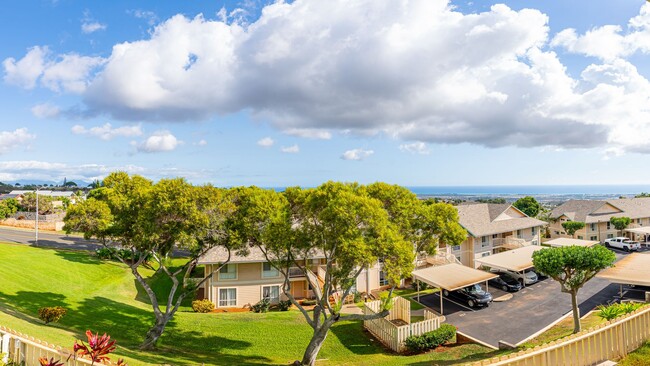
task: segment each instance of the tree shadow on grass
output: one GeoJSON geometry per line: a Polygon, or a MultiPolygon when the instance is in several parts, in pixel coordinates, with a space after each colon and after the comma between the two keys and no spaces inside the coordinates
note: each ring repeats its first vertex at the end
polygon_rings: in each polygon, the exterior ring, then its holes
{"type": "Polygon", "coordinates": [[[103,297],[93,297],[83,301],[79,308],[74,312],[74,316],[65,319],[65,323],[74,329],[80,339],[85,339],[85,331],[89,329],[94,332],[107,333],[116,340],[122,354],[149,363],[170,364],[178,364],[178,359],[182,358],[192,365],[203,363],[210,364],[263,364],[269,361],[266,357],[254,355],[249,356],[233,355],[228,350],[242,350],[252,346],[248,342],[230,339],[219,336],[202,334],[197,331],[178,329],[175,319],[170,320],[164,333],[160,340],[160,346],[155,351],[147,352],[138,349],[147,331],[154,323],[153,311],[125,304],[103,297]]]}
{"type": "Polygon", "coordinates": [[[38,309],[43,307],[60,306],[68,308],[64,295],[47,292],[40,292],[20,291],[13,295],[0,292],[0,311],[17,318],[33,324],[44,325],[44,323],[38,319],[38,309]]]}
{"type": "Polygon", "coordinates": [[[390,351],[384,349],[380,342],[374,339],[363,327],[363,323],[360,321],[342,321],[332,326],[330,330],[346,348],[356,355],[364,355],[382,353],[389,353],[390,351]]]}
{"type": "Polygon", "coordinates": [[[55,254],[65,260],[77,263],[86,264],[90,264],[97,265],[110,263],[110,261],[105,261],[98,258],[88,251],[75,250],[57,249],[52,249],[55,253],[55,254]]]}

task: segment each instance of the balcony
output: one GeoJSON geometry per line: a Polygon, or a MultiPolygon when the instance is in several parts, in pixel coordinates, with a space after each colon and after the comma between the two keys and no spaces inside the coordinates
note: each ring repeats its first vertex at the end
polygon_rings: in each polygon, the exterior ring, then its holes
{"type": "Polygon", "coordinates": [[[303,271],[300,268],[296,267],[293,267],[289,268],[289,278],[305,277],[305,275],[303,271]]]}
{"type": "Polygon", "coordinates": [[[512,249],[521,247],[531,245],[532,243],[520,238],[516,238],[512,236],[509,236],[505,238],[497,238],[493,239],[493,248],[497,248],[512,249]]]}

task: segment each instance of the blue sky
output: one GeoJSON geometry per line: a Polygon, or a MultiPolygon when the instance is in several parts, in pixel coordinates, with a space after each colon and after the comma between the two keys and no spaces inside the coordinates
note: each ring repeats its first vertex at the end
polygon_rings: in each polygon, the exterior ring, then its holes
{"type": "Polygon", "coordinates": [[[93,180],[118,169],[151,177],[183,176],[196,183],[210,182],[217,185],[312,186],[328,180],[369,182],[384,181],[411,186],[452,185],[644,184],[650,181],[650,169],[646,169],[650,143],[650,6],[641,1],[433,1],[299,1],[284,3],[252,1],[128,1],[94,2],[40,0],[6,3],[0,16],[2,76],[0,89],[0,181],[31,180],[93,180]]]}

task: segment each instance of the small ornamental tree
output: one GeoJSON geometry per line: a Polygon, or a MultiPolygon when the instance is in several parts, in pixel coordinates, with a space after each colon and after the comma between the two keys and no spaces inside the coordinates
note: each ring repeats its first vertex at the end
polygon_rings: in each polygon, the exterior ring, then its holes
{"type": "Polygon", "coordinates": [[[616,230],[618,230],[621,236],[623,235],[623,230],[624,230],[628,227],[631,222],[631,218],[627,217],[614,217],[610,218],[610,223],[614,226],[616,230]]]}
{"type": "Polygon", "coordinates": [[[539,203],[534,197],[530,196],[525,197],[521,198],[514,202],[512,205],[524,213],[528,216],[534,218],[540,213],[542,207],[539,203]]]}
{"type": "MultiPolygon", "coordinates": [[[[66,232],[83,232],[86,239],[95,237],[107,248],[114,242],[124,250],[115,251],[115,257],[128,266],[138,283],[149,297],[155,319],[153,325],[146,334],[141,349],[152,349],[185,298],[192,296],[198,287],[209,278],[209,274],[197,283],[187,280],[196,266],[199,258],[211,248],[219,245],[225,247],[230,254],[231,246],[227,243],[238,243],[226,239],[227,233],[224,226],[227,217],[234,209],[229,191],[209,186],[193,186],[182,179],[163,179],[155,184],[139,175],[130,176],[126,173],[116,171],[104,179],[104,186],[97,189],[88,199],[70,207],[64,220],[66,232]],[[170,289],[155,288],[141,275],[140,269],[152,257],[156,267],[156,273],[168,277],[172,284],[170,289]],[[177,247],[187,253],[185,263],[176,268],[170,268],[168,258],[177,247]]],[[[228,264],[228,259],[221,266],[228,264]]]]}
{"type": "Polygon", "coordinates": [[[236,202],[238,207],[236,216],[231,223],[234,236],[259,248],[270,262],[281,274],[284,280],[283,293],[301,312],[314,332],[301,360],[294,364],[308,366],[313,365],[332,325],[340,321],[376,319],[387,316],[392,303],[392,290],[383,298],[379,312],[371,315],[350,314],[346,315],[341,313],[342,302],[351,292],[356,283],[356,279],[363,270],[383,259],[383,270],[393,287],[412,272],[414,255],[412,245],[402,237],[396,225],[392,224],[386,211],[380,201],[371,197],[358,185],[329,182],[313,189],[289,188],[283,193],[253,187],[238,189],[236,202]],[[313,290],[317,302],[310,313],[291,295],[289,270],[293,267],[300,268],[313,290]],[[318,278],[310,269],[308,259],[324,257],[325,261],[321,268],[322,278],[318,278]]]}
{"type": "Polygon", "coordinates": [[[580,288],[591,279],[600,271],[613,265],[616,258],[613,252],[601,246],[595,246],[590,248],[579,246],[566,246],[568,247],[550,248],[540,250],[533,253],[533,264],[535,268],[549,276],[560,283],[561,291],[571,295],[574,324],[574,333],[578,333],[581,329],[580,318],[580,314],[577,301],[577,295],[580,288]]]}
{"type": "Polygon", "coordinates": [[[582,229],[586,226],[584,222],[576,221],[568,221],[562,223],[562,226],[568,235],[574,236],[577,231],[582,229]]]}

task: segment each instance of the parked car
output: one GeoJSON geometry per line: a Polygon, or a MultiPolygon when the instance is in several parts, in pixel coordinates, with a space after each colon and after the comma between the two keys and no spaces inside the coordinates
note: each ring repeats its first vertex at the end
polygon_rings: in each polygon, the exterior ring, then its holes
{"type": "Polygon", "coordinates": [[[500,276],[489,280],[488,283],[493,286],[507,292],[510,291],[514,292],[519,291],[522,287],[521,283],[514,277],[508,273],[503,272],[498,274],[500,276]]]}
{"type": "Polygon", "coordinates": [[[623,237],[618,237],[605,240],[605,246],[608,248],[612,247],[624,250],[628,252],[632,251],[636,251],[640,249],[640,243],[635,241],[630,240],[629,238],[623,237]]]}
{"type": "Polygon", "coordinates": [[[443,290],[443,294],[444,296],[458,301],[466,304],[470,307],[487,307],[493,299],[492,295],[490,293],[483,290],[480,285],[477,284],[454,291],[443,290]]]}
{"type": "Polygon", "coordinates": [[[523,273],[508,270],[506,271],[494,271],[497,273],[507,273],[513,277],[522,285],[531,285],[538,282],[539,278],[537,274],[531,269],[527,269],[523,273]]]}

